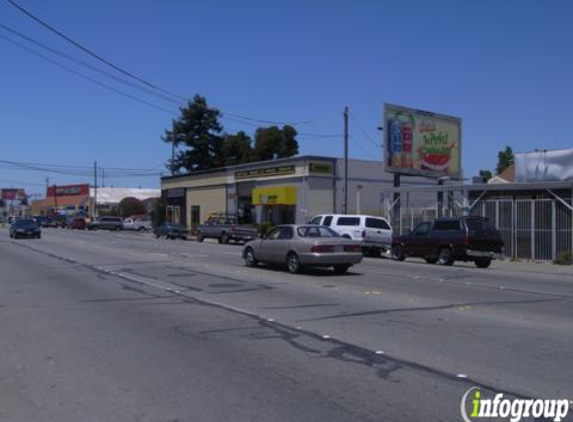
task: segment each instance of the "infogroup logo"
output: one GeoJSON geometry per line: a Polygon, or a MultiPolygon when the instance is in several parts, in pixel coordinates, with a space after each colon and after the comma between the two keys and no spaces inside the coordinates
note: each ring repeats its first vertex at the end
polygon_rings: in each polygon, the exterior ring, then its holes
{"type": "Polygon", "coordinates": [[[471,387],[462,397],[460,410],[462,418],[466,422],[474,422],[488,418],[498,418],[507,419],[512,422],[518,422],[525,418],[532,418],[537,419],[542,418],[549,421],[560,422],[566,417],[570,409],[571,400],[567,399],[512,399],[504,398],[504,394],[498,393],[489,398],[483,397],[482,391],[477,387],[471,387]]]}

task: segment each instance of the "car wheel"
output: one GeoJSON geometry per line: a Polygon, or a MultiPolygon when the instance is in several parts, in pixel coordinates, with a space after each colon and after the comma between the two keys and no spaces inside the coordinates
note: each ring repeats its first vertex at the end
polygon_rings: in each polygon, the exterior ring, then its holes
{"type": "Polygon", "coordinates": [[[336,265],[334,266],[334,270],[335,274],[341,275],[346,273],[350,267],[351,266],[344,264],[346,265],[336,265]]]}
{"type": "Polygon", "coordinates": [[[204,237],[201,232],[198,232],[197,236],[197,240],[198,242],[202,242],[204,241],[204,237]]]}
{"type": "Polygon", "coordinates": [[[224,244],[228,244],[229,242],[229,237],[227,233],[223,233],[221,236],[221,243],[224,244]]]}
{"type": "Polygon", "coordinates": [[[397,244],[396,245],[392,245],[392,253],[391,255],[393,260],[400,261],[404,261],[405,257],[403,253],[402,246],[397,244]]]}
{"type": "Polygon", "coordinates": [[[292,252],[290,252],[287,256],[287,267],[289,272],[295,274],[299,273],[301,270],[301,266],[300,261],[296,253],[292,252]]]}
{"type": "Polygon", "coordinates": [[[246,249],[244,256],[245,262],[247,267],[253,267],[257,266],[258,262],[255,257],[253,249],[249,247],[249,248],[246,249]]]}
{"type": "Polygon", "coordinates": [[[342,235],[342,237],[346,239],[352,240],[351,236],[347,234],[342,235]]]}
{"type": "Polygon", "coordinates": [[[478,258],[476,259],[475,260],[475,265],[479,268],[487,268],[489,267],[491,263],[491,259],[489,258],[478,258]]]}
{"type": "Polygon", "coordinates": [[[41,238],[41,234],[38,234],[37,237],[39,240],[41,238]]]}
{"type": "Polygon", "coordinates": [[[141,225],[138,229],[138,231],[143,231],[146,229],[142,226],[141,225]]]}
{"type": "Polygon", "coordinates": [[[451,249],[447,247],[443,247],[439,250],[437,262],[439,265],[443,265],[450,266],[452,265],[454,261],[452,257],[451,249]]]}
{"type": "Polygon", "coordinates": [[[430,264],[434,264],[436,263],[438,259],[434,257],[430,257],[432,258],[425,258],[425,261],[430,264]]]}
{"type": "Polygon", "coordinates": [[[160,238],[160,234],[155,234],[155,236],[158,240],[160,238]]]}

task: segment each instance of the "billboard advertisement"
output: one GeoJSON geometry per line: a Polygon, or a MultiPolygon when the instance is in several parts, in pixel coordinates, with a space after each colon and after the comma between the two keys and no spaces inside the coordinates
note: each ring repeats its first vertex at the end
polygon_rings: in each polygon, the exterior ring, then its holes
{"type": "Polygon", "coordinates": [[[384,104],[384,137],[385,167],[388,172],[435,177],[448,176],[452,178],[461,178],[462,174],[461,161],[461,119],[456,117],[389,104],[384,104]]]}
{"type": "Polygon", "coordinates": [[[9,189],[2,189],[1,192],[1,199],[9,201],[10,200],[21,200],[26,198],[26,194],[24,190],[25,189],[18,189],[13,188],[9,189]]]}
{"type": "Polygon", "coordinates": [[[47,197],[54,197],[56,192],[58,197],[69,196],[85,195],[89,195],[89,191],[90,185],[88,184],[79,184],[75,185],[62,185],[52,186],[47,188],[47,197]]]}

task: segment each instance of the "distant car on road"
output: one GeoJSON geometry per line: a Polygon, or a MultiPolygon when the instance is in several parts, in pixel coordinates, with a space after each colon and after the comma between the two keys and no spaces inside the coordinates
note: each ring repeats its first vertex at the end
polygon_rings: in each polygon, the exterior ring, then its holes
{"type": "Polygon", "coordinates": [[[343,274],[353,265],[361,262],[363,258],[360,243],[343,237],[328,227],[313,225],[279,225],[266,236],[246,243],[243,249],[243,257],[247,266],[254,267],[260,262],[279,264],[286,264],[290,273],[298,273],[306,266],[333,267],[336,274],[343,274]]]}
{"type": "Polygon", "coordinates": [[[258,228],[254,226],[245,224],[240,224],[238,217],[230,214],[220,213],[216,213],[209,217],[205,224],[198,226],[197,231],[197,239],[200,243],[206,238],[216,238],[219,243],[227,244],[231,241],[238,241],[245,242],[254,239],[258,237],[258,228]]]}
{"type": "Polygon", "coordinates": [[[71,219],[70,219],[67,224],[67,228],[71,229],[84,230],[88,227],[87,226],[86,221],[84,217],[75,217],[71,219]]]}
{"type": "Polygon", "coordinates": [[[132,218],[130,217],[123,220],[123,228],[126,230],[135,230],[139,231],[150,230],[152,229],[152,225],[151,220],[147,219],[137,218],[132,218]]]}
{"type": "Polygon", "coordinates": [[[97,230],[101,229],[112,230],[123,230],[123,221],[121,217],[106,216],[104,217],[98,217],[91,221],[86,227],[90,230],[97,230]]]}
{"type": "Polygon", "coordinates": [[[157,238],[164,237],[167,239],[178,239],[187,240],[187,235],[188,231],[185,227],[179,224],[169,223],[165,223],[161,225],[154,228],[154,234],[157,238]]]}
{"type": "Polygon", "coordinates": [[[456,260],[465,261],[473,261],[478,268],[488,268],[493,259],[503,259],[503,253],[504,243],[497,229],[490,224],[486,218],[480,217],[463,217],[459,218],[441,218],[431,222],[424,222],[418,225],[410,234],[393,238],[392,251],[392,259],[401,261],[408,257],[422,257],[429,263],[437,263],[441,265],[452,265],[456,260]]]}
{"type": "Polygon", "coordinates": [[[34,237],[41,238],[41,229],[39,225],[32,219],[17,219],[12,222],[10,227],[9,234],[11,238],[28,237],[34,237]]]}
{"type": "Polygon", "coordinates": [[[360,240],[362,249],[365,256],[379,257],[382,252],[385,252],[391,248],[393,231],[390,224],[387,219],[382,217],[366,215],[322,214],[313,217],[309,223],[327,226],[334,230],[342,236],[354,240],[360,240]]]}

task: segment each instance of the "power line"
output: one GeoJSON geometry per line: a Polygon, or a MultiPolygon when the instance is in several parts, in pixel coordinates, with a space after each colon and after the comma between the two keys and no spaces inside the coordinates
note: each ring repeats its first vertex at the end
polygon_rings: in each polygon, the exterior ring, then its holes
{"type": "Polygon", "coordinates": [[[374,141],[374,140],[367,132],[361,124],[357,117],[354,113],[350,113],[351,116],[360,129],[364,135],[372,144],[378,148],[381,148],[381,143],[374,141]]]}
{"type": "Polygon", "coordinates": [[[149,87],[184,101],[186,101],[186,99],[157,86],[138,76],[116,65],[110,61],[105,59],[64,34],[34,15],[12,0],[6,0],[7,2],[38,23],[67,41],[76,47],[93,57],[111,67],[117,71],[136,80],[149,87]]]}
{"type": "Polygon", "coordinates": [[[148,88],[142,86],[130,81],[112,74],[103,70],[84,61],[77,59],[72,56],[62,52],[38,41],[12,28],[0,23],[0,28],[27,41],[28,42],[54,54],[64,58],[74,63],[82,66],[94,72],[96,72],[116,81],[140,90],[148,94],[153,95],[163,100],[179,105],[182,102],[166,96],[148,88]]]}
{"type": "Polygon", "coordinates": [[[176,113],[172,111],[139,98],[108,85],[73,69],[65,65],[55,61],[46,56],[23,45],[7,37],[0,35],[0,38],[29,52],[67,71],[83,78],[91,82],[122,96],[146,105],[169,114],[172,116],[176,113]]]}
{"type": "MultiPolygon", "coordinates": [[[[169,91],[154,84],[141,77],[134,74],[115,64],[99,55],[63,33],[36,16],[21,6],[13,0],[6,0],[6,1],[33,20],[73,45],[86,53],[117,71],[153,89],[168,95],[180,101],[186,102],[190,100],[185,97],[169,91]]],[[[255,118],[236,113],[226,112],[227,115],[248,121],[270,124],[278,124],[282,125],[289,124],[295,126],[314,123],[312,121],[305,121],[294,123],[290,123],[282,121],[267,120],[255,118]]]]}

